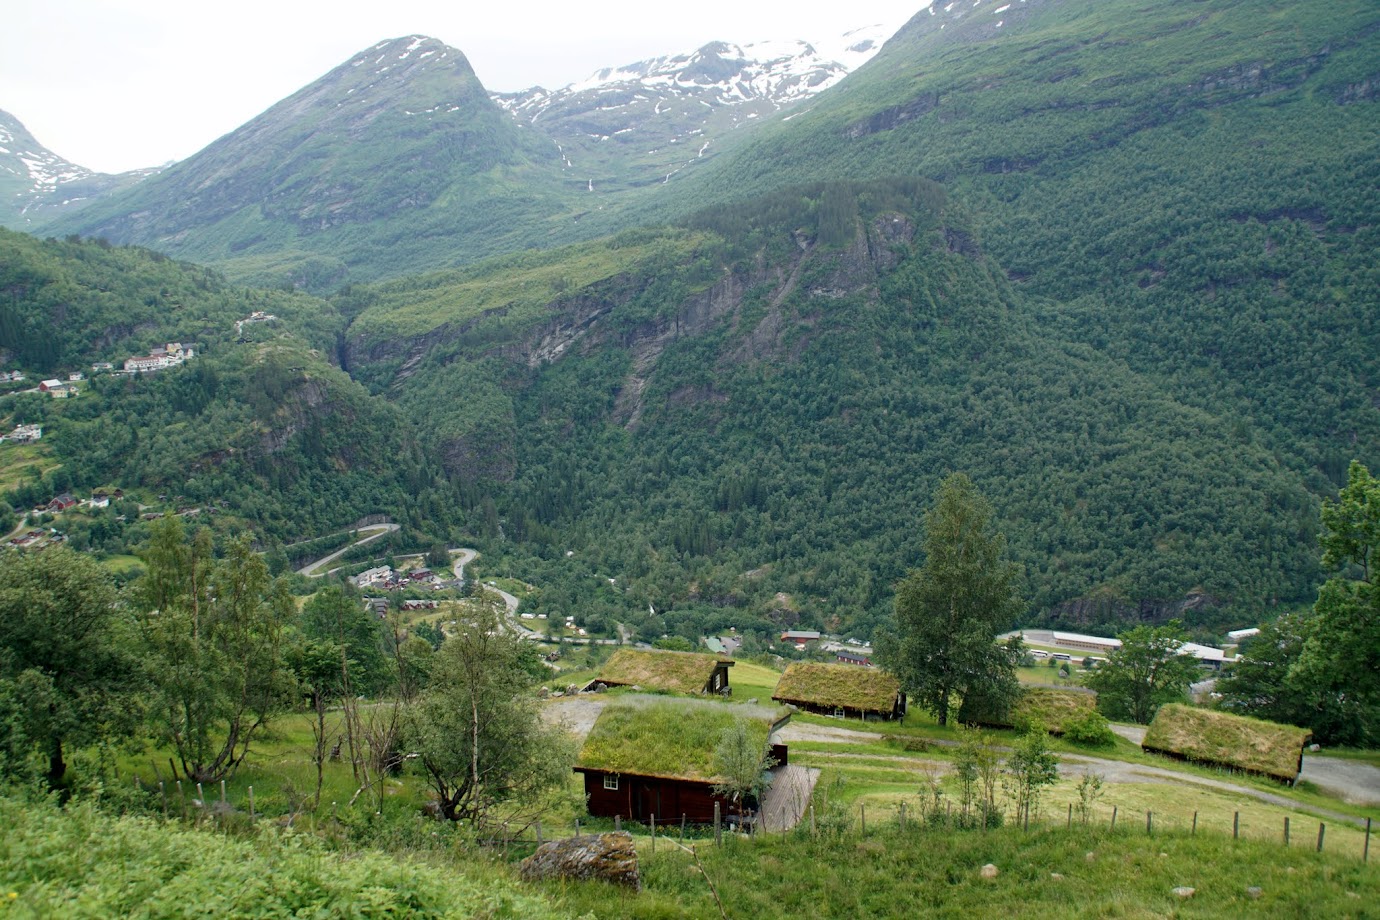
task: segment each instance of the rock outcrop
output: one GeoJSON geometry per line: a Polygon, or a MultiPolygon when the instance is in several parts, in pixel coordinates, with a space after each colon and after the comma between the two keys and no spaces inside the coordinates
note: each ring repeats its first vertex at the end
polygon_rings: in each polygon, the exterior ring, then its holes
{"type": "Polygon", "coordinates": [[[578,836],[544,843],[535,853],[520,864],[520,876],[527,881],[539,881],[553,878],[598,879],[640,890],[640,878],[637,859],[631,834],[626,831],[578,836]]]}

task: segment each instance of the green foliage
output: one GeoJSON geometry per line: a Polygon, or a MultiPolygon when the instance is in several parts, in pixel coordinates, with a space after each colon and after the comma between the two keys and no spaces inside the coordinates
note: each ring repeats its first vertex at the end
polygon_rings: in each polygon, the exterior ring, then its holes
{"type": "Polygon", "coordinates": [[[1068,718],[1063,723],[1063,737],[1070,742],[1084,747],[1103,748],[1113,746],[1117,737],[1111,730],[1107,719],[1095,709],[1090,708],[1068,718]]]}
{"type": "Polygon", "coordinates": [[[745,720],[740,720],[725,728],[714,750],[714,772],[721,780],[712,786],[714,792],[736,803],[741,811],[750,799],[759,795],[769,780],[769,772],[777,763],[768,753],[758,732],[752,731],[745,720]]]}
{"type": "Polygon", "coordinates": [[[567,780],[574,751],[564,734],[543,725],[532,690],[535,655],[530,644],[501,626],[498,611],[490,605],[478,608],[472,617],[456,626],[431,663],[429,688],[407,714],[405,733],[409,746],[418,752],[441,813],[449,820],[468,820],[478,826],[487,821],[493,808],[508,802],[521,813],[540,811],[541,797],[567,780]]]}
{"type": "Polygon", "coordinates": [[[1017,821],[1023,824],[1028,822],[1039,814],[1039,803],[1043,790],[1058,780],[1058,757],[1049,749],[1048,732],[1044,726],[1034,725],[1023,734],[1006,760],[1005,768],[1008,784],[1008,792],[1015,806],[1017,821]]]}
{"type": "Polygon", "coordinates": [[[1177,652],[1186,637],[1179,623],[1175,621],[1161,627],[1139,626],[1119,635],[1121,647],[1111,652],[1104,663],[1087,675],[1085,684],[1098,692],[1098,708],[1111,719],[1127,719],[1147,725],[1161,705],[1186,699],[1189,685],[1201,674],[1196,658],[1177,652]]]}
{"type": "Polygon", "coordinates": [[[114,744],[128,737],[139,715],[139,685],[131,625],[104,570],[89,557],[58,545],[38,554],[0,549],[0,722],[5,728],[5,741],[0,747],[0,780],[29,778],[35,752],[47,761],[46,782],[53,790],[64,785],[68,755],[72,749],[95,744],[114,744]]]}
{"type": "Polygon", "coordinates": [[[897,640],[884,651],[890,669],[897,674],[913,701],[933,711],[940,725],[947,724],[951,696],[980,692],[990,700],[1003,697],[992,706],[1002,716],[1016,696],[1015,662],[1019,652],[992,644],[995,633],[1009,627],[1025,606],[1016,592],[1014,566],[1003,558],[1004,539],[990,530],[990,508],[967,477],[957,473],[943,482],[925,519],[925,557],[922,566],[907,576],[897,589],[896,610],[897,640]]]}
{"type": "Polygon", "coordinates": [[[63,810],[0,798],[0,820],[7,832],[0,836],[0,897],[7,915],[18,917],[184,917],[190,912],[247,917],[291,916],[434,917],[554,918],[563,915],[542,898],[523,889],[503,873],[469,860],[465,867],[438,866],[368,850],[343,854],[309,835],[268,831],[245,838],[178,828],[146,819],[109,815],[86,803],[63,810]]]}
{"type": "Polygon", "coordinates": [[[209,532],[201,528],[188,540],[179,518],[167,517],[158,522],[144,557],[149,570],[138,586],[145,664],[154,692],[151,717],[162,740],[173,746],[183,774],[193,782],[214,782],[232,775],[249,753],[254,738],[290,697],[290,677],[283,658],[281,632],[296,606],[281,580],[271,582],[263,559],[250,549],[247,536],[230,541],[223,559],[214,559],[209,532]]]}

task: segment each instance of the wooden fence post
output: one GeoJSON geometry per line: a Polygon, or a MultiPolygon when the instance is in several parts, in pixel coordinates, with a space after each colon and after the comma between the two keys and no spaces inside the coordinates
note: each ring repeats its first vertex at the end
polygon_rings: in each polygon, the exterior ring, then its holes
{"type": "Polygon", "coordinates": [[[1321,823],[1320,822],[1317,843],[1317,852],[1321,853],[1324,848],[1325,824],[1321,823]]]}
{"type": "Polygon", "coordinates": [[[186,804],[184,791],[181,780],[176,781],[180,803],[181,816],[185,821],[186,815],[186,804]]]}
{"type": "Polygon", "coordinates": [[[684,840],[687,820],[685,812],[683,813],[680,828],[680,840],[682,844],[684,840]]]}
{"type": "Polygon", "coordinates": [[[1072,823],[1072,811],[1073,807],[1071,801],[1068,805],[1068,813],[1066,829],[1071,829],[1072,823]]]}
{"type": "Polygon", "coordinates": [[[1118,806],[1114,805],[1112,814],[1111,823],[1111,830],[1115,830],[1116,819],[1117,819],[1118,806]]]}
{"type": "Polygon", "coordinates": [[[1191,836],[1196,836],[1196,829],[1198,821],[1198,811],[1196,810],[1194,811],[1191,832],[1191,836]]]}
{"type": "Polygon", "coordinates": [[[581,832],[580,822],[577,817],[575,820],[575,835],[579,836],[581,832]]]}
{"type": "MultiPolygon", "coordinates": [[[[1233,839],[1239,839],[1239,811],[1234,812],[1233,831],[1233,839]]],[[[1195,827],[1196,825],[1196,811],[1195,813],[1195,827]]]]}
{"type": "Polygon", "coordinates": [[[1290,819],[1287,815],[1284,817],[1283,838],[1284,844],[1286,848],[1290,846],[1290,819]]]}
{"type": "Polygon", "coordinates": [[[714,817],[713,815],[715,845],[719,847],[722,843],[721,828],[721,816],[720,803],[716,800],[714,806],[714,817]]]}
{"type": "Polygon", "coordinates": [[[226,790],[226,782],[223,778],[220,782],[221,804],[225,805],[227,801],[226,790]]]}
{"type": "Polygon", "coordinates": [[[202,785],[199,781],[196,785],[197,789],[197,801],[200,807],[205,808],[205,802],[204,793],[202,787],[202,785]]]}
{"type": "Polygon", "coordinates": [[[166,819],[168,815],[167,799],[165,789],[164,782],[160,780],[158,784],[162,806],[163,817],[166,819]]]}
{"type": "Polygon", "coordinates": [[[809,805],[811,835],[814,836],[817,831],[815,809],[813,805],[809,805]]]}
{"type": "Polygon", "coordinates": [[[1146,829],[1147,835],[1152,834],[1152,812],[1147,809],[1146,820],[1146,829]]]}
{"type": "Polygon", "coordinates": [[[654,813],[649,816],[650,820],[651,846],[652,853],[655,853],[656,847],[656,830],[655,815],[654,813]]]}
{"type": "Polygon", "coordinates": [[[250,814],[251,820],[255,819],[256,813],[253,787],[252,785],[248,787],[248,797],[250,814]]]}
{"type": "Polygon", "coordinates": [[[615,815],[614,826],[615,832],[621,832],[622,829],[621,824],[621,815],[615,815]]]}
{"type": "Polygon", "coordinates": [[[900,804],[899,815],[899,825],[902,832],[905,832],[906,826],[905,803],[903,800],[900,804]]]}
{"type": "Polygon", "coordinates": [[[1365,832],[1365,839],[1363,851],[1363,862],[1368,862],[1368,855],[1371,832],[1372,820],[1371,818],[1367,818],[1365,832]]]}
{"type": "Polygon", "coordinates": [[[535,830],[537,842],[540,846],[543,842],[542,824],[540,819],[537,819],[535,823],[535,830]]]}
{"type": "Polygon", "coordinates": [[[860,827],[861,835],[865,837],[866,831],[865,808],[864,803],[860,803],[860,827]]]}

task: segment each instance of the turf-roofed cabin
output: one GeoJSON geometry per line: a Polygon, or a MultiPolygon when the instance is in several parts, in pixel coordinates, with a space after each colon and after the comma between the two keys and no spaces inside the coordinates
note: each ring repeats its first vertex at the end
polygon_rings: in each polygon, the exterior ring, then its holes
{"type": "Polygon", "coordinates": [[[696,693],[730,695],[728,669],[735,663],[710,654],[667,651],[649,651],[620,648],[605,664],[595,682],[611,686],[628,686],[651,690],[691,694],[696,693]]]}
{"type": "Polygon", "coordinates": [[[1295,783],[1301,771],[1303,750],[1311,737],[1310,730],[1220,711],[1202,709],[1181,704],[1166,704],[1159,709],[1148,728],[1141,745],[1144,750],[1178,759],[1265,776],[1289,784],[1295,783]]]}
{"type": "Polygon", "coordinates": [[[726,797],[715,792],[713,787],[724,782],[717,753],[726,731],[741,722],[754,746],[783,766],[787,761],[786,745],[771,743],[771,734],[791,719],[788,709],[749,705],[731,705],[702,700],[630,696],[612,700],[601,712],[583,746],[574,771],[583,775],[589,813],[596,816],[615,817],[647,823],[654,815],[658,823],[686,821],[700,824],[713,822],[716,801],[724,818],[736,810],[726,797]]]}
{"type": "Polygon", "coordinates": [[[957,717],[962,724],[1001,728],[1017,728],[1023,730],[1028,726],[1039,725],[1053,735],[1063,735],[1067,724],[1078,721],[1096,713],[1097,694],[1090,689],[1073,687],[1064,688],[1025,686],[1006,712],[998,712],[991,700],[975,695],[964,698],[957,717]]]}
{"type": "Polygon", "coordinates": [[[906,713],[906,694],[901,691],[898,679],[884,671],[850,665],[798,662],[790,665],[777,684],[771,699],[810,711],[837,716],[870,719],[900,719],[906,713]]]}

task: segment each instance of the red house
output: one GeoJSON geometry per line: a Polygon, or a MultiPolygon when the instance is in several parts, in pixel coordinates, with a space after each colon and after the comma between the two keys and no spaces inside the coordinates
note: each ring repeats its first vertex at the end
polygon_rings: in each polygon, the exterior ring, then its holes
{"type": "Polygon", "coordinates": [[[770,735],[791,719],[789,711],[757,706],[729,705],[710,701],[633,696],[612,702],[604,708],[587,738],[574,771],[583,775],[589,814],[647,822],[655,815],[658,822],[712,823],[716,802],[724,818],[741,811],[741,807],[713,788],[724,781],[717,766],[716,750],[726,729],[741,723],[753,741],[760,744],[764,760],[769,754],[778,766],[787,763],[786,745],[770,743],[770,735]]]}

